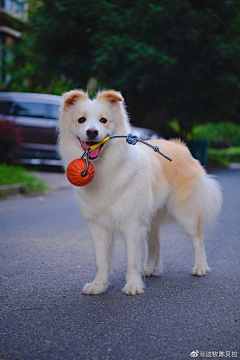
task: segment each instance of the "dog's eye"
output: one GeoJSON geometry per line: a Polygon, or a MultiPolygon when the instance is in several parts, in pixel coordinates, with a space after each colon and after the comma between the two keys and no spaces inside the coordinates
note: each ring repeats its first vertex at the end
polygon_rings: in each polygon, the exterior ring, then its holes
{"type": "Polygon", "coordinates": [[[78,123],[83,123],[87,120],[86,119],[85,117],[81,117],[78,119],[78,123]]]}
{"type": "Polygon", "coordinates": [[[105,124],[106,122],[107,124],[107,119],[105,118],[101,118],[100,121],[101,122],[105,124]]]}

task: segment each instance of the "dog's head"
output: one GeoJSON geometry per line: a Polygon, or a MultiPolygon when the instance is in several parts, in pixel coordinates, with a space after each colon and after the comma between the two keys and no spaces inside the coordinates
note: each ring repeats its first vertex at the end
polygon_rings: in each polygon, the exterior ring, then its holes
{"type": "MultiPolygon", "coordinates": [[[[118,92],[111,90],[99,92],[95,99],[91,100],[86,93],[80,90],[73,90],[63,94],[63,103],[62,112],[60,120],[62,131],[68,132],[72,140],[82,151],[87,150],[92,145],[101,141],[108,136],[115,134],[125,134],[128,130],[128,119],[123,104],[123,98],[120,92],[118,92]]],[[[100,152],[103,146],[102,144],[100,147],[90,152],[90,157],[92,160],[98,158],[100,152]]]]}

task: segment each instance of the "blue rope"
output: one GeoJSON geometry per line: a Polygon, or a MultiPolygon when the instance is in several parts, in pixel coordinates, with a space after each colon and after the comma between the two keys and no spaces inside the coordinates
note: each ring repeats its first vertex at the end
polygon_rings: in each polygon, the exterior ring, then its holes
{"type": "MultiPolygon", "coordinates": [[[[132,135],[130,132],[128,135],[120,135],[110,136],[109,139],[118,138],[126,138],[126,142],[131,145],[135,145],[138,142],[140,142],[152,148],[153,150],[161,155],[170,161],[172,161],[172,159],[163,154],[159,149],[158,146],[154,146],[141,139],[139,139],[136,135],[132,135]]],[[[84,177],[86,174],[88,169],[89,159],[89,154],[91,150],[89,149],[87,150],[85,150],[81,158],[84,158],[86,155],[86,163],[85,168],[81,175],[84,177]]]]}
{"type": "Polygon", "coordinates": [[[125,135],[110,136],[109,138],[111,139],[114,138],[119,138],[123,137],[126,138],[126,142],[131,145],[135,145],[138,142],[140,142],[152,148],[153,150],[161,155],[170,161],[172,161],[172,159],[163,154],[160,150],[158,146],[154,146],[141,139],[139,139],[136,135],[132,135],[130,132],[127,136],[125,135]]]}

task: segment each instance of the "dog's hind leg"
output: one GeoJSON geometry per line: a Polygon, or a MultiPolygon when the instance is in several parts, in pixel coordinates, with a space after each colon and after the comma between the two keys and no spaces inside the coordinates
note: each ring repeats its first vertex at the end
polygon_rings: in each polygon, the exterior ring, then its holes
{"type": "Polygon", "coordinates": [[[85,284],[81,292],[86,295],[95,295],[100,294],[106,291],[108,286],[108,277],[110,268],[110,264],[112,249],[112,233],[102,226],[95,223],[88,224],[94,246],[95,253],[95,257],[97,269],[97,273],[95,278],[93,282],[85,284]]]}
{"type": "Polygon", "coordinates": [[[159,276],[162,272],[163,267],[162,262],[161,244],[160,240],[159,231],[160,223],[160,219],[159,215],[157,215],[152,224],[151,230],[148,242],[148,256],[144,265],[144,272],[145,276],[159,276]]]}
{"type": "Polygon", "coordinates": [[[177,219],[189,236],[191,240],[193,246],[194,256],[194,266],[192,270],[192,274],[198,276],[202,276],[206,275],[207,271],[211,270],[208,265],[204,246],[203,237],[201,231],[201,218],[200,216],[197,218],[186,216],[185,217],[181,216],[181,219],[177,219]]]}

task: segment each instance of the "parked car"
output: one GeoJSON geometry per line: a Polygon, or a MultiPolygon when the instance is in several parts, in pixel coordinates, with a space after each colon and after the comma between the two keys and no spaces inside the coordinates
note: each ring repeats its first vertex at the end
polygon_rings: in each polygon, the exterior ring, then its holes
{"type": "MultiPolygon", "coordinates": [[[[24,130],[22,134],[23,138],[18,155],[19,161],[24,164],[45,165],[63,165],[57,154],[57,148],[56,144],[57,140],[57,132],[56,130],[58,125],[57,121],[59,116],[59,111],[62,101],[62,97],[53,95],[43,94],[1,92],[0,95],[0,119],[7,119],[14,122],[18,127],[24,130]]],[[[158,134],[152,130],[134,127],[132,133],[145,140],[159,138],[158,134]]]]}
{"type": "Polygon", "coordinates": [[[162,138],[158,133],[154,131],[149,129],[136,127],[132,127],[132,131],[133,135],[135,135],[139,138],[143,140],[158,139],[161,137],[162,138]]]}
{"type": "Polygon", "coordinates": [[[22,136],[23,138],[18,156],[21,163],[26,164],[62,165],[61,160],[57,158],[56,145],[57,136],[56,135],[57,121],[59,113],[59,108],[61,104],[61,97],[59,96],[40,94],[18,93],[12,93],[0,93],[0,119],[7,119],[14,122],[19,128],[23,129],[22,136]]]}

